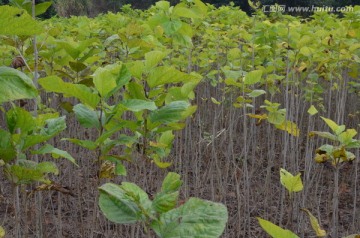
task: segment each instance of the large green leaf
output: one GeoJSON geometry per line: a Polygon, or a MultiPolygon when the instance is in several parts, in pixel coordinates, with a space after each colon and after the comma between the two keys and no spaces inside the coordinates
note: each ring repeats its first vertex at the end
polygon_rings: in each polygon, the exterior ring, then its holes
{"type": "Polygon", "coordinates": [[[178,191],[182,183],[180,179],[180,175],[172,172],[170,172],[163,181],[162,186],[161,192],[156,195],[153,201],[152,205],[155,211],[162,213],[166,212],[172,209],[176,206],[178,198],[179,193],[178,191]]]}
{"type": "MultiPolygon", "coordinates": [[[[28,99],[35,98],[38,94],[37,90],[32,81],[29,77],[20,71],[12,68],[1,66],[0,69],[0,103],[21,99],[28,99]]],[[[1,25],[0,30],[1,32],[1,25]]],[[[0,14],[1,15],[1,10],[0,14]]]]}
{"type": "Polygon", "coordinates": [[[134,112],[138,112],[144,110],[150,110],[152,111],[157,109],[155,102],[151,101],[142,100],[138,99],[129,99],[125,100],[121,103],[126,109],[134,112]]]}
{"type": "Polygon", "coordinates": [[[85,148],[89,150],[93,150],[97,148],[97,144],[95,142],[88,140],[83,140],[68,138],[64,138],[61,140],[66,140],[78,145],[85,148]]]}
{"type": "Polygon", "coordinates": [[[182,119],[183,115],[182,114],[189,106],[190,105],[188,102],[184,101],[174,101],[167,105],[152,112],[151,113],[149,119],[150,117],[151,122],[156,123],[168,123],[175,122],[182,119]]]}
{"type": "Polygon", "coordinates": [[[7,112],[6,115],[6,120],[9,131],[13,134],[16,132],[16,129],[20,129],[20,133],[27,133],[35,128],[36,124],[35,120],[31,114],[27,111],[22,108],[18,107],[15,107],[7,112]]]}
{"type": "Polygon", "coordinates": [[[172,209],[176,206],[178,200],[179,192],[177,191],[176,192],[172,192],[170,193],[163,192],[156,194],[156,195],[153,201],[152,205],[155,211],[159,213],[163,213],[168,211],[172,209]]]}
{"type": "Polygon", "coordinates": [[[99,188],[100,192],[99,205],[101,210],[104,214],[107,219],[116,223],[124,224],[128,224],[143,220],[144,218],[143,214],[141,213],[142,209],[147,209],[151,206],[151,202],[145,192],[135,184],[123,182],[122,185],[118,185],[111,183],[107,183],[103,185],[99,188]]]}
{"type": "Polygon", "coordinates": [[[26,12],[28,11],[14,7],[4,5],[6,6],[0,6],[0,35],[24,35],[28,36],[38,34],[42,32],[40,24],[33,20],[31,16],[26,12]]]}
{"type": "Polygon", "coordinates": [[[343,132],[339,135],[338,136],[339,142],[344,145],[346,146],[352,142],[354,142],[354,141],[353,137],[357,135],[357,131],[354,129],[347,129],[347,130],[343,132]]]}
{"type": "Polygon", "coordinates": [[[180,179],[180,175],[176,173],[170,172],[169,172],[165,178],[162,184],[162,191],[167,192],[173,192],[178,191],[181,185],[182,185],[182,181],[180,179]]]}
{"type": "Polygon", "coordinates": [[[280,171],[280,181],[283,186],[287,189],[290,194],[294,192],[298,192],[302,190],[303,190],[303,184],[301,178],[301,174],[299,173],[295,176],[294,176],[283,168],[281,168],[280,171]]]}
{"type": "Polygon", "coordinates": [[[262,70],[255,70],[250,72],[245,75],[244,83],[250,85],[254,84],[260,81],[262,76],[262,70]]]}
{"type": "Polygon", "coordinates": [[[46,175],[49,173],[52,173],[56,175],[60,172],[59,171],[55,164],[50,162],[46,162],[36,163],[32,161],[28,160],[19,160],[18,164],[9,166],[5,168],[5,173],[9,180],[16,184],[26,184],[30,183],[34,181],[45,182],[45,183],[50,182],[46,175]]]}
{"type": "Polygon", "coordinates": [[[280,125],[285,122],[286,114],[285,116],[286,112],[284,110],[280,109],[280,110],[272,112],[269,112],[267,120],[271,123],[276,125],[280,125]]]}
{"type": "Polygon", "coordinates": [[[146,100],[145,91],[143,85],[140,84],[136,82],[129,82],[126,87],[127,87],[127,98],[134,99],[139,99],[146,100]]]}
{"type": "MultiPolygon", "coordinates": [[[[29,15],[32,15],[32,1],[26,0],[9,0],[10,4],[18,8],[25,9],[29,15]]],[[[43,2],[35,5],[35,16],[41,15],[41,14],[45,13],[47,9],[51,6],[52,2],[50,1],[46,2],[43,2]]]]}
{"type": "Polygon", "coordinates": [[[162,59],[168,55],[170,53],[167,51],[152,51],[145,54],[145,69],[148,70],[149,70],[155,67],[160,63],[162,59]]]}
{"type": "Polygon", "coordinates": [[[340,126],[336,123],[330,119],[323,117],[321,117],[325,122],[331,129],[336,135],[338,135],[344,131],[345,130],[345,126],[344,125],[340,125],[340,126]]]}
{"type": "Polygon", "coordinates": [[[151,71],[149,76],[147,80],[149,86],[152,88],[157,86],[166,84],[171,83],[178,83],[180,82],[185,83],[189,81],[193,78],[197,78],[197,77],[182,72],[172,67],[168,66],[161,66],[155,68],[151,71]]]}
{"type": "Polygon", "coordinates": [[[282,228],[266,220],[259,218],[257,218],[260,224],[260,225],[271,237],[276,238],[299,238],[298,236],[289,230],[282,229],[282,228]]]}
{"type": "Polygon", "coordinates": [[[52,1],[47,1],[49,2],[44,2],[36,4],[35,7],[35,16],[41,15],[42,14],[46,12],[48,8],[52,5],[52,1]]]}
{"type": "Polygon", "coordinates": [[[197,237],[218,238],[223,232],[228,218],[227,208],[222,204],[199,199],[197,198],[190,198],[185,204],[160,215],[160,220],[152,223],[152,227],[158,236],[162,238],[175,238],[182,237],[193,238],[197,237]]]}
{"type": "Polygon", "coordinates": [[[113,65],[108,65],[102,68],[101,67],[97,69],[94,73],[93,77],[93,81],[96,88],[99,92],[102,97],[108,97],[110,96],[119,89],[130,81],[131,77],[130,72],[129,72],[124,64],[111,64],[113,65]]]}
{"type": "Polygon", "coordinates": [[[48,119],[45,122],[45,126],[41,128],[40,127],[40,132],[37,134],[35,133],[26,137],[25,136],[25,141],[22,147],[23,151],[28,148],[39,143],[44,142],[52,138],[58,134],[66,128],[65,116],[61,117],[48,119]]]}
{"type": "Polygon", "coordinates": [[[31,152],[34,154],[51,154],[53,158],[58,158],[60,157],[68,159],[68,160],[76,165],[77,165],[75,160],[68,152],[55,148],[51,145],[49,144],[47,144],[38,150],[34,151],[31,152]]]}
{"type": "Polygon", "coordinates": [[[308,134],[311,135],[317,135],[321,137],[329,139],[335,141],[338,139],[336,135],[331,134],[330,132],[316,131],[312,131],[308,134]]]}
{"type": "Polygon", "coordinates": [[[60,93],[64,94],[64,96],[70,96],[78,98],[80,101],[94,108],[96,107],[100,100],[99,96],[93,92],[92,93],[91,89],[84,85],[62,82],[64,81],[60,78],[56,76],[50,76],[43,78],[39,79],[39,83],[45,90],[53,92],[60,93]]]}
{"type": "Polygon", "coordinates": [[[77,105],[73,107],[73,110],[77,119],[83,127],[88,128],[95,128],[100,129],[100,123],[99,119],[100,117],[100,113],[87,106],[83,104],[77,104],[77,105]]]}

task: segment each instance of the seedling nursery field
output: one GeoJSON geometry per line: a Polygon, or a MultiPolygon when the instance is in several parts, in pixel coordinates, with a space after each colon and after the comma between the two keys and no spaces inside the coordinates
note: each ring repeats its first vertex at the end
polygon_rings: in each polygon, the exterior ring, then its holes
{"type": "Polygon", "coordinates": [[[187,0],[172,6],[167,1],[159,1],[147,10],[135,10],[125,5],[120,12],[101,14],[92,18],[83,16],[42,20],[36,17],[45,11],[50,3],[34,5],[27,3],[19,7],[0,5],[0,237],[207,237],[273,237],[278,238],[303,237],[360,237],[359,155],[360,101],[360,6],[337,15],[319,11],[307,18],[289,16],[280,12],[266,13],[257,4],[251,4],[254,13],[250,16],[233,5],[217,7],[195,0],[187,0]]]}

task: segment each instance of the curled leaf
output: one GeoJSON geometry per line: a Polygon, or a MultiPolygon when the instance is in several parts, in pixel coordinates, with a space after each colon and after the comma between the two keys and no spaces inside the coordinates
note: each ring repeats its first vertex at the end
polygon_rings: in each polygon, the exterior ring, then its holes
{"type": "Polygon", "coordinates": [[[322,230],[316,217],[312,215],[310,211],[308,209],[302,208],[301,210],[305,212],[306,212],[310,219],[310,223],[312,227],[316,233],[317,237],[322,237],[326,236],[326,231],[324,230],[322,230]]]}

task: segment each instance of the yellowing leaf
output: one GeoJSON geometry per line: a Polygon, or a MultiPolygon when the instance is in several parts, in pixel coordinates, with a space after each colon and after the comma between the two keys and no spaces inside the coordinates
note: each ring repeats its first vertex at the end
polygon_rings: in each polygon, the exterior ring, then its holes
{"type": "Polygon", "coordinates": [[[322,117],[321,117],[325,122],[331,129],[334,133],[335,132],[338,130],[339,126],[339,125],[330,119],[322,117]]]}
{"type": "Polygon", "coordinates": [[[276,225],[269,221],[257,217],[258,220],[260,225],[271,237],[276,238],[299,238],[298,236],[289,230],[286,230],[276,225]]]}
{"type": "Polygon", "coordinates": [[[311,105],[307,112],[312,116],[318,113],[318,110],[316,109],[314,105],[311,105]]]}
{"type": "Polygon", "coordinates": [[[288,132],[290,134],[297,137],[298,135],[299,137],[300,131],[295,123],[294,123],[290,121],[284,121],[284,122],[278,125],[275,125],[277,129],[283,130],[288,132]]]}
{"type": "Polygon", "coordinates": [[[114,178],[115,176],[115,164],[109,161],[104,161],[101,165],[99,175],[100,178],[114,178]]]}
{"type": "MultiPolygon", "coordinates": [[[[342,238],[360,238],[360,234],[354,234],[350,235],[342,238]]],[[[1,237],[0,236],[0,238],[1,238],[1,237]]]]}
{"type": "Polygon", "coordinates": [[[280,171],[280,181],[283,186],[288,190],[290,194],[294,192],[298,192],[302,190],[303,190],[303,184],[301,178],[301,174],[299,173],[295,176],[294,176],[283,168],[281,168],[280,171]]]}
{"type": "Polygon", "coordinates": [[[222,103],[218,101],[214,98],[212,97],[211,97],[211,101],[215,104],[219,105],[222,103]]]}
{"type": "Polygon", "coordinates": [[[267,114],[245,114],[248,116],[252,118],[261,119],[261,120],[266,119],[267,119],[268,115],[267,117],[267,114]]]}
{"type": "Polygon", "coordinates": [[[153,147],[160,148],[165,148],[169,145],[163,143],[152,141],[150,141],[149,145],[153,147]]]}
{"type": "Polygon", "coordinates": [[[158,167],[162,169],[165,169],[171,165],[173,163],[167,162],[162,162],[159,158],[155,157],[153,160],[158,167]]]}
{"type": "Polygon", "coordinates": [[[312,215],[310,211],[306,209],[302,208],[304,209],[300,209],[305,212],[306,212],[310,219],[310,223],[312,227],[316,233],[317,237],[322,237],[326,236],[326,231],[324,230],[322,230],[316,217],[312,215]]]}
{"type": "Polygon", "coordinates": [[[355,30],[349,30],[347,33],[347,35],[351,37],[355,37],[356,35],[356,34],[355,30]]]}
{"type": "Polygon", "coordinates": [[[0,228],[0,238],[4,238],[5,236],[5,231],[3,227],[1,225],[0,228]]]}

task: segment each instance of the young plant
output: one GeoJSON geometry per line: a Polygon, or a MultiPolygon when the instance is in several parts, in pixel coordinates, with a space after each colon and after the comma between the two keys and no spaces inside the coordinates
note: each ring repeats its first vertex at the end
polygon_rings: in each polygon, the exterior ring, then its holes
{"type": "Polygon", "coordinates": [[[273,103],[267,100],[265,100],[265,105],[261,106],[261,107],[266,109],[269,113],[257,114],[247,114],[249,117],[258,119],[257,125],[258,124],[259,124],[264,120],[266,120],[270,123],[274,125],[278,129],[283,130],[294,136],[299,136],[300,132],[300,131],[295,123],[288,120],[286,120],[286,110],[285,108],[281,109],[279,109],[280,104],[278,103],[273,103]]]}
{"type": "Polygon", "coordinates": [[[144,227],[145,232],[151,237],[151,233],[147,230],[150,228],[155,232],[158,237],[204,237],[213,238],[220,237],[224,230],[227,222],[227,208],[222,204],[208,201],[196,198],[191,198],[177,208],[178,203],[179,189],[182,183],[178,174],[170,172],[165,178],[162,184],[161,191],[155,195],[153,200],[150,200],[148,194],[134,183],[124,182],[120,185],[109,183],[104,184],[99,188],[100,192],[99,205],[101,210],[106,218],[116,223],[123,224],[141,223],[144,227]]]}
{"type": "Polygon", "coordinates": [[[338,216],[339,208],[338,210],[339,198],[339,181],[340,171],[344,164],[351,162],[355,159],[355,155],[347,150],[349,149],[360,148],[360,140],[354,139],[358,132],[354,129],[346,129],[344,125],[339,125],[330,119],[321,117],[325,122],[329,126],[333,133],[320,131],[313,131],[309,133],[309,136],[317,135],[324,138],[328,139],[334,143],[332,144],[325,144],[321,146],[316,150],[315,161],[319,163],[327,164],[332,169],[334,176],[333,209],[333,230],[332,232],[334,237],[338,237],[338,216]]]}
{"type": "MultiPolygon", "coordinates": [[[[295,176],[282,168],[280,170],[280,181],[283,186],[288,190],[291,205],[291,209],[289,213],[289,221],[292,222],[292,218],[293,204],[292,200],[293,196],[293,193],[303,191],[303,184],[301,178],[301,174],[299,173],[295,176]]],[[[289,230],[284,229],[268,221],[261,218],[257,218],[261,227],[271,236],[274,238],[281,238],[285,237],[294,238],[300,238],[295,234],[289,230]]],[[[311,213],[308,209],[303,208],[302,211],[306,212],[310,219],[311,226],[316,233],[317,237],[322,237],[326,236],[326,231],[322,230],[317,219],[311,213]]]]}
{"type": "Polygon", "coordinates": [[[64,157],[75,163],[74,158],[66,152],[55,148],[49,144],[46,144],[38,150],[38,145],[46,142],[57,135],[66,128],[65,117],[59,117],[58,113],[52,113],[38,114],[34,116],[28,111],[15,105],[12,101],[20,99],[29,99],[36,98],[38,93],[34,84],[28,76],[17,70],[6,67],[0,67],[0,81],[2,85],[0,92],[0,103],[10,102],[12,108],[7,111],[3,108],[0,109],[5,113],[6,125],[6,129],[0,128],[0,166],[2,166],[6,177],[11,183],[13,187],[13,199],[15,212],[16,228],[16,233],[20,235],[20,207],[18,189],[18,185],[26,185],[35,182],[50,184],[51,182],[46,175],[50,173],[58,174],[58,167],[52,162],[39,162],[34,158],[36,154],[50,154],[55,158],[64,157]]]}

